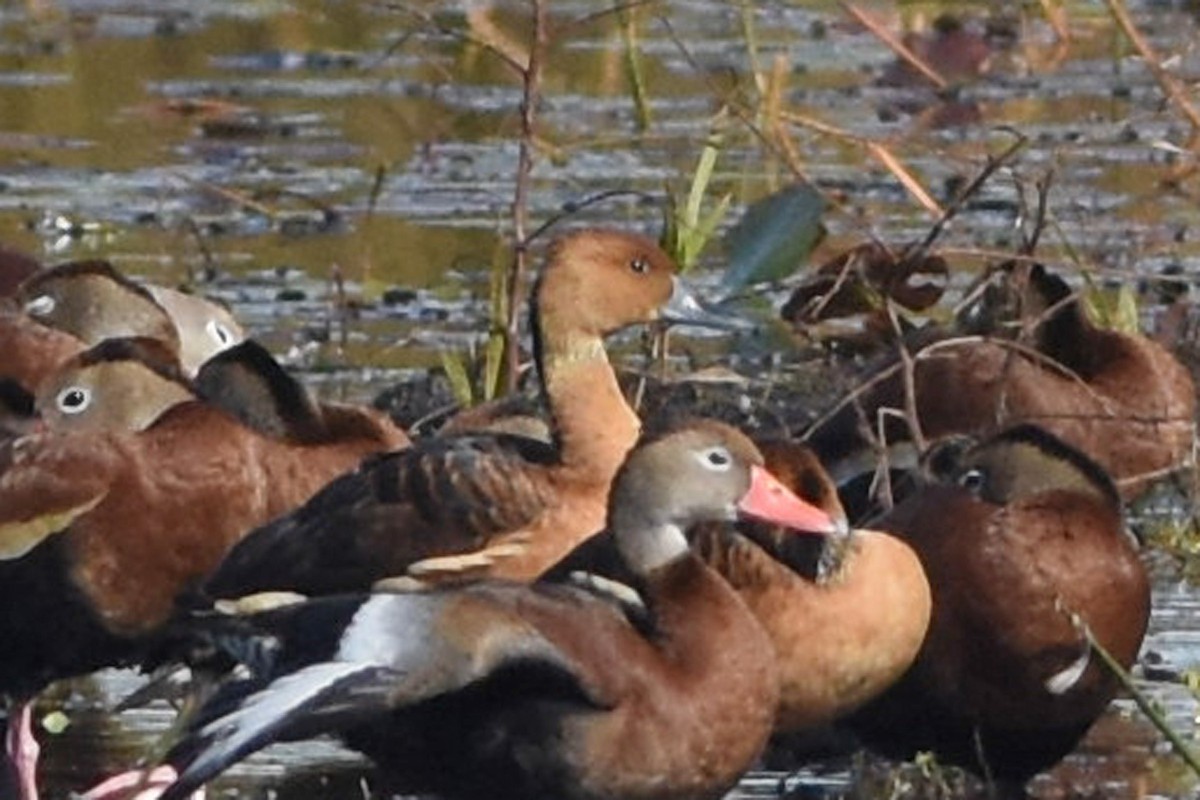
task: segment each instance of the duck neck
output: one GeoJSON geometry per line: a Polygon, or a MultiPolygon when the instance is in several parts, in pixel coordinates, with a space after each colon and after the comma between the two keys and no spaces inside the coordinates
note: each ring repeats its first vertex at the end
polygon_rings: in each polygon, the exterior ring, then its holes
{"type": "Polygon", "coordinates": [[[636,573],[643,576],[653,575],[688,557],[690,548],[685,534],[678,526],[670,523],[654,523],[630,518],[626,507],[614,503],[610,516],[617,546],[625,563],[636,573]],[[634,525],[638,528],[638,535],[623,535],[622,530],[634,525]]]}
{"type": "Polygon", "coordinates": [[[1085,378],[1092,372],[1093,351],[1096,346],[1097,331],[1087,318],[1081,305],[1076,299],[1052,313],[1039,330],[1039,350],[1065,366],[1079,373],[1085,378]]]}
{"type": "Polygon", "coordinates": [[[623,396],[600,336],[571,330],[566,321],[541,316],[534,327],[538,367],[562,466],[572,473],[598,483],[608,484],[639,436],[640,421],[623,396]]]}
{"type": "Polygon", "coordinates": [[[1088,317],[1079,297],[1072,297],[1070,287],[1058,277],[1047,273],[1042,269],[1034,269],[1029,278],[1036,293],[1035,307],[1053,309],[1042,322],[1037,332],[1038,350],[1086,379],[1090,377],[1099,356],[1100,341],[1105,338],[1103,331],[1095,326],[1088,317]]]}

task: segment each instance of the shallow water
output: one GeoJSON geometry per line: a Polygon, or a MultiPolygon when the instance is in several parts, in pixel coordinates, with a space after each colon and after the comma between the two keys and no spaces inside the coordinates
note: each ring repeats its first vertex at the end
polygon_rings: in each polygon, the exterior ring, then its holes
{"type": "MultiPolygon", "coordinates": [[[[361,400],[484,339],[488,278],[507,226],[516,156],[518,85],[496,58],[417,19],[425,11],[455,31],[469,23],[438,3],[386,4],[316,0],[270,1],[32,0],[0,6],[0,241],[54,261],[103,255],[128,271],[163,282],[184,282],[227,301],[249,328],[329,396],[361,400]],[[339,312],[331,278],[341,274],[355,308],[339,312]]],[[[1052,220],[1038,253],[1059,265],[1077,259],[1103,280],[1131,282],[1174,264],[1189,281],[1197,270],[1197,206],[1186,181],[1179,192],[1161,187],[1188,130],[1144,67],[1116,39],[1103,5],[1068,3],[1073,43],[1060,49],[1039,16],[1011,18],[1018,43],[994,54],[991,74],[960,91],[979,123],[932,130],[916,108],[932,100],[922,89],[875,86],[892,56],[829,1],[763,5],[752,14],[761,66],[783,59],[787,101],[797,112],[886,144],[940,199],[1012,139],[995,126],[1012,125],[1031,139],[1017,164],[988,183],[938,243],[953,252],[958,287],[983,263],[974,250],[1012,250],[1032,182],[1053,169],[1052,220]]],[[[652,117],[648,131],[637,133],[618,27],[590,1],[562,0],[552,5],[556,36],[540,112],[545,147],[534,174],[531,217],[539,223],[571,203],[604,190],[633,190],[661,198],[665,182],[685,188],[721,93],[747,92],[751,62],[740,4],[727,0],[652,3],[641,12],[641,44],[652,117]]],[[[900,244],[922,236],[933,220],[859,144],[796,127],[787,131],[805,172],[839,200],[822,255],[872,235],[900,244]]],[[[136,681],[128,673],[108,673],[63,689],[71,726],[47,742],[45,775],[51,798],[146,756],[171,718],[165,707],[114,716],[104,711],[136,681]]],[[[1192,785],[1128,702],[1120,701],[1079,755],[1032,787],[1042,797],[1180,796],[1192,785]]],[[[1144,660],[1153,664],[1143,685],[1181,729],[1192,731],[1198,706],[1182,677],[1200,663],[1199,594],[1170,560],[1156,556],[1155,611],[1144,660]]],[[[359,797],[359,762],[330,746],[306,744],[268,752],[239,769],[215,796],[259,797],[288,777],[283,798],[359,797]]],[[[742,127],[728,121],[712,191],[730,194],[735,211],[789,178],[783,163],[742,127]]],[[[1139,25],[1186,84],[1200,74],[1196,10],[1192,4],[1148,0],[1131,4],[1139,25]]],[[[761,372],[786,336],[685,343],[698,367],[715,359],[761,372]]],[[[469,24],[475,36],[521,48],[525,4],[510,0],[479,5],[469,24]]],[[[802,795],[826,781],[833,793],[868,792],[859,776],[796,781],[776,775],[749,776],[739,791],[748,796],[802,795]]],[[[590,208],[579,219],[657,231],[659,207],[624,196],[590,208]]],[[[904,4],[905,23],[915,26],[950,5],[983,16],[988,4],[904,4]]],[[[746,311],[766,322],[784,293],[777,289],[746,311]]],[[[699,280],[713,283],[723,256],[713,247],[699,280]]],[[[874,9],[899,27],[889,4],[874,9]]]]}

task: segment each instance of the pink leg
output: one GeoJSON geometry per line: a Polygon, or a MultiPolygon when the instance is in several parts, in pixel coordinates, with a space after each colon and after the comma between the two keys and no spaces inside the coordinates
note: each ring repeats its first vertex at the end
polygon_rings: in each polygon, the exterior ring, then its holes
{"type": "Polygon", "coordinates": [[[38,800],[38,792],[36,782],[36,769],[40,748],[32,732],[33,701],[28,701],[21,704],[17,709],[10,711],[6,740],[6,745],[8,756],[16,768],[19,782],[19,799],[24,800],[38,800]]]}
{"type": "MultiPolygon", "coordinates": [[[[162,791],[178,777],[174,768],[169,766],[162,766],[147,770],[135,770],[112,777],[93,787],[79,796],[80,800],[154,800],[161,795],[162,791]]],[[[204,790],[200,789],[192,796],[198,800],[204,800],[204,790]]]]}

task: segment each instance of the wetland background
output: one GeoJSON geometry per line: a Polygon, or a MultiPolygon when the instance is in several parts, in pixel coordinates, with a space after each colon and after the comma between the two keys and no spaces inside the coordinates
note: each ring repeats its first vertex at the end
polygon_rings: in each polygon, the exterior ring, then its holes
{"type": "MultiPolygon", "coordinates": [[[[1161,330],[1195,362],[1194,322],[1165,314],[1169,288],[1187,290],[1200,272],[1200,177],[1194,174],[1198,119],[1190,107],[1200,75],[1200,7],[1187,1],[1139,0],[1128,4],[1132,21],[1159,57],[1148,66],[1102,2],[862,4],[862,9],[897,36],[909,32],[948,84],[939,90],[901,65],[890,48],[843,5],[823,0],[759,3],[742,0],[666,0],[614,6],[582,0],[549,2],[532,130],[520,110],[529,87],[511,63],[527,63],[533,25],[526,0],[451,3],[314,0],[29,0],[0,4],[0,242],[51,262],[103,256],[130,273],[222,298],[249,329],[326,397],[368,402],[381,395],[409,422],[452,400],[468,381],[478,397],[492,384],[514,225],[534,228],[598,195],[613,193],[558,224],[614,224],[658,234],[673,196],[696,253],[695,278],[715,295],[730,293],[723,235],[752,203],[803,178],[821,190],[826,235],[813,254],[788,265],[789,276],[736,292],[735,309],[760,324],[753,334],[673,340],[669,374],[720,377],[747,405],[807,395],[828,399],[846,384],[838,366],[854,360],[821,343],[827,329],[795,331],[777,319],[779,306],[812,266],[871,238],[897,247],[925,238],[959,191],[1020,137],[1025,144],[963,202],[933,246],[950,264],[947,297],[916,320],[944,318],[981,270],[1019,248],[1035,223],[1038,184],[1051,184],[1036,254],[1150,330],[1161,330]],[[935,20],[951,12],[969,36],[938,50],[935,20]],[[533,161],[528,180],[517,180],[523,146],[533,161]]],[[[1155,610],[1137,681],[1177,730],[1194,740],[1200,670],[1200,616],[1191,495],[1169,491],[1134,519],[1156,542],[1146,553],[1156,575],[1155,610]]],[[[105,772],[150,757],[173,715],[163,706],[113,716],[108,708],[138,682],[129,672],[64,684],[42,707],[55,734],[44,731],[48,796],[63,797],[105,772]]],[[[1195,796],[1195,782],[1129,701],[1121,700],[1075,756],[1031,786],[1039,798],[1195,796]]],[[[346,798],[364,793],[361,762],[329,745],[308,744],[264,752],[219,783],[215,797],[346,798]]],[[[739,787],[740,796],[964,797],[972,791],[925,763],[900,772],[830,763],[796,776],[757,772],[739,787]]],[[[628,336],[620,345],[631,373],[645,368],[641,340],[628,336]]],[[[783,405],[791,422],[812,418],[820,406],[783,405]]]]}

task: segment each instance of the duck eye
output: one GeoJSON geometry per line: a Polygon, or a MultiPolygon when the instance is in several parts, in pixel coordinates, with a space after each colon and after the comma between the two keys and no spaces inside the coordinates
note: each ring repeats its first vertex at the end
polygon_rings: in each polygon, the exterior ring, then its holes
{"type": "Polygon", "coordinates": [[[56,398],[56,406],[64,414],[73,415],[81,413],[90,405],[91,397],[90,391],[81,387],[68,387],[59,392],[56,398]]]}
{"type": "Polygon", "coordinates": [[[222,347],[227,347],[233,343],[233,335],[227,327],[215,320],[210,320],[206,325],[206,332],[222,347]]]}
{"type": "Polygon", "coordinates": [[[650,267],[650,261],[644,256],[639,255],[633,258],[630,262],[629,266],[632,271],[638,274],[643,274],[649,271],[650,267]]]}
{"type": "Polygon", "coordinates": [[[701,463],[707,468],[716,471],[727,471],[730,467],[732,463],[732,458],[730,454],[726,449],[717,447],[707,450],[700,455],[701,463]]]}
{"type": "Polygon", "coordinates": [[[959,484],[969,491],[976,493],[982,488],[985,482],[985,474],[981,469],[975,468],[967,471],[962,474],[959,479],[959,484]]]}
{"type": "Polygon", "coordinates": [[[42,317],[47,316],[55,310],[56,304],[56,299],[49,295],[39,295],[26,303],[24,309],[27,314],[37,317],[42,317]]]}

